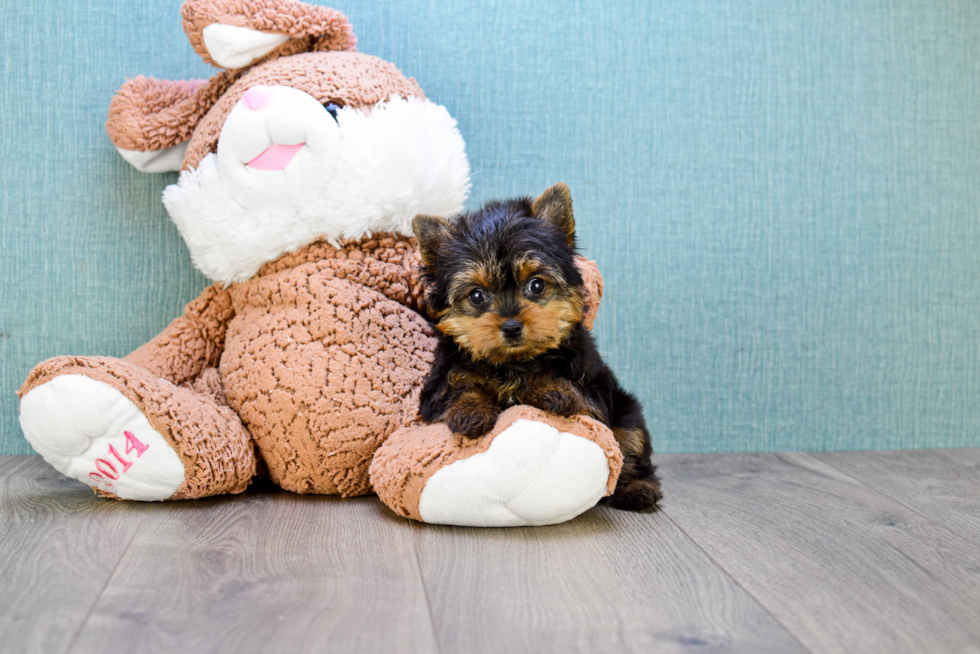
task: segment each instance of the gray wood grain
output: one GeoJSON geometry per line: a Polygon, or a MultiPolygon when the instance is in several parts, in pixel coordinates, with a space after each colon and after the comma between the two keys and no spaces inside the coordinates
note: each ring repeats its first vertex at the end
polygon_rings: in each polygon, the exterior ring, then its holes
{"type": "Polygon", "coordinates": [[[376,498],[346,499],[296,495],[269,489],[240,496],[151,506],[152,518],[130,546],[80,635],[73,652],[127,651],[131,653],[177,651],[210,652],[436,652],[434,635],[407,522],[386,512],[376,498]]]}
{"type": "Polygon", "coordinates": [[[445,652],[801,652],[804,648],[663,515],[639,515],[598,508],[567,524],[540,528],[489,530],[413,525],[417,550],[441,648],[445,652]]]}
{"type": "Polygon", "coordinates": [[[755,455],[670,455],[660,457],[667,491],[666,514],[813,652],[976,652],[980,642],[980,569],[974,545],[824,463],[805,454],[755,455]]]}
{"type": "Polygon", "coordinates": [[[0,477],[14,474],[15,471],[29,464],[29,462],[38,461],[39,457],[19,456],[0,456],[0,477]]]}
{"type": "Polygon", "coordinates": [[[290,651],[533,652],[537,651],[980,652],[980,571],[977,542],[979,449],[941,452],[748,455],[669,455],[659,457],[668,495],[662,514],[639,515],[598,508],[567,524],[537,529],[481,530],[411,524],[390,514],[374,497],[349,500],[293,495],[265,487],[238,496],[179,503],[131,503],[97,499],[82,485],[62,477],[36,457],[0,457],[0,652],[290,651]]]}
{"type": "Polygon", "coordinates": [[[974,543],[980,548],[980,449],[953,449],[949,450],[825,453],[811,454],[816,458],[840,470],[849,476],[905,505],[974,543]]]}
{"type": "Polygon", "coordinates": [[[99,501],[88,487],[62,476],[38,457],[1,457],[0,462],[0,630],[0,651],[35,652],[63,652],[71,644],[146,514],[132,503],[99,501]]]}

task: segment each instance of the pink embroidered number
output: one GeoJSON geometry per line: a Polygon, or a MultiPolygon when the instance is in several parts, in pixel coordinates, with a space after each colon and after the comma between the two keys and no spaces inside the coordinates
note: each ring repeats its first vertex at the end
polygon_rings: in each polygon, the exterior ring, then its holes
{"type": "Polygon", "coordinates": [[[95,463],[96,469],[104,476],[114,480],[118,479],[118,474],[115,467],[110,462],[105,459],[97,459],[95,463]]]}
{"type": "Polygon", "coordinates": [[[119,462],[123,467],[122,472],[126,472],[132,465],[132,463],[126,459],[123,458],[115,449],[113,445],[109,445],[109,453],[113,455],[119,462]]]}
{"type": "MultiPolygon", "coordinates": [[[[89,473],[89,477],[95,480],[100,481],[111,487],[112,485],[109,480],[116,480],[132,466],[132,461],[119,453],[111,443],[106,456],[95,461],[96,472],[89,473]],[[109,459],[111,454],[122,468],[121,472],[109,459]]],[[[149,448],[149,444],[143,444],[132,432],[126,431],[124,433],[126,444],[124,451],[125,456],[134,451],[137,459],[149,448]]]]}
{"type": "Polygon", "coordinates": [[[132,451],[137,451],[137,457],[141,456],[142,454],[149,446],[139,441],[131,432],[127,431],[124,434],[126,438],[126,446],[125,453],[128,454],[132,451]]]}

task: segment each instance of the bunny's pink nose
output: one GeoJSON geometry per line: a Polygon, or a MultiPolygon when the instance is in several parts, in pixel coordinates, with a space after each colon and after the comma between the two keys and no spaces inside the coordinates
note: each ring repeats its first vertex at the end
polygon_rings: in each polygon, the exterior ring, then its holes
{"type": "Polygon", "coordinates": [[[249,89],[243,95],[242,99],[248,108],[253,111],[258,111],[262,109],[270,103],[274,97],[274,93],[273,89],[267,86],[258,85],[249,89]]]}

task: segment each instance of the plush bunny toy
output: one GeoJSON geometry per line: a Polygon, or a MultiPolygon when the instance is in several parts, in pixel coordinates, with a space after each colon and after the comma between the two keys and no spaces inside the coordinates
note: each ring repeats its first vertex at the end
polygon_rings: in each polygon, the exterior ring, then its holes
{"type": "MultiPolygon", "coordinates": [[[[588,509],[615,487],[622,457],[609,429],[586,417],[560,418],[525,406],[508,409],[490,434],[474,441],[455,436],[442,424],[423,425],[417,417],[418,393],[432,360],[436,340],[427,319],[411,220],[417,213],[448,215],[461,211],[469,189],[469,167],[454,119],[389,62],[355,52],[355,38],[345,17],[334,10],[286,0],[188,0],[182,7],[184,28],[194,49],[206,61],[225,70],[208,80],[168,81],[138,77],[126,83],[111,102],[107,130],[125,160],[146,173],[181,169],[179,181],[164,191],[164,203],[187,244],[196,267],[215,281],[159,335],[125,358],[60,356],[36,366],[20,390],[20,423],[29,442],[53,467],[110,497],[137,500],[176,500],[243,491],[260,470],[289,492],[355,496],[375,492],[399,515],[426,522],[483,526],[550,524],[567,520],[588,509]]],[[[589,283],[590,321],[599,300],[602,281],[592,263],[581,262],[589,283]]]]}

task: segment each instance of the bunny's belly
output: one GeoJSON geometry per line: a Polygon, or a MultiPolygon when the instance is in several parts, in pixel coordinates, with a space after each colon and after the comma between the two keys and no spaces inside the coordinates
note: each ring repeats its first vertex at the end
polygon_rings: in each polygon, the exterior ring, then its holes
{"type": "Polygon", "coordinates": [[[237,412],[255,440],[273,481],[283,488],[298,493],[358,495],[370,492],[367,470],[375,451],[391,433],[415,416],[419,390],[430,367],[436,340],[430,326],[420,315],[372,289],[334,277],[311,293],[285,294],[271,302],[259,302],[239,312],[229,326],[219,369],[230,407],[237,412]]]}

